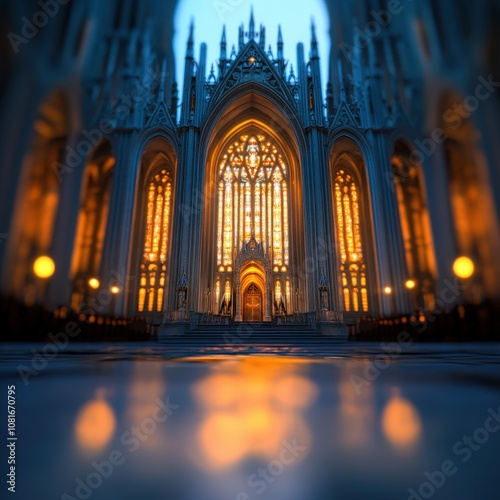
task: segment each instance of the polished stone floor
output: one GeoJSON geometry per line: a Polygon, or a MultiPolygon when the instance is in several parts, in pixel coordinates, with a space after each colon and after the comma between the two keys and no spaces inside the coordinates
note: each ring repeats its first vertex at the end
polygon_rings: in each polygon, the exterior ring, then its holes
{"type": "MultiPolygon", "coordinates": [[[[15,385],[16,438],[16,498],[24,499],[211,500],[286,500],[499,499],[498,457],[500,450],[500,346],[488,344],[435,345],[427,344],[360,344],[348,343],[320,353],[315,349],[257,348],[170,349],[160,345],[119,345],[75,344],[59,348],[41,345],[2,344],[0,374],[6,399],[7,386],[15,385]]],[[[7,454],[4,447],[1,471],[5,475],[7,454]]],[[[6,416],[2,417],[2,428],[6,428],[6,416]]],[[[8,491],[4,481],[1,496],[8,491]]]]}

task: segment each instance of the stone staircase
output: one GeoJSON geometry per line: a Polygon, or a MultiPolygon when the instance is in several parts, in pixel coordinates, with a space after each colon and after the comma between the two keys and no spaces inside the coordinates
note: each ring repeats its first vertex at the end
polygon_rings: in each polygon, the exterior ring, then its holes
{"type": "Polygon", "coordinates": [[[233,323],[226,325],[177,323],[160,327],[158,339],[160,343],[179,346],[204,347],[222,347],[229,348],[261,346],[270,347],[318,347],[331,345],[332,343],[347,342],[348,332],[346,325],[339,323],[316,323],[316,329],[310,326],[289,324],[285,325],[277,325],[273,323],[233,323]]]}

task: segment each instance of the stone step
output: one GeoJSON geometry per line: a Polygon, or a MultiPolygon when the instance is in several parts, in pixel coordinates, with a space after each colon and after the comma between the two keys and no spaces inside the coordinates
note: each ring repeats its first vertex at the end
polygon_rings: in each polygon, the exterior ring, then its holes
{"type": "Polygon", "coordinates": [[[178,345],[241,346],[250,345],[287,346],[327,345],[333,342],[346,342],[348,338],[347,328],[341,324],[318,324],[318,329],[314,330],[302,325],[275,325],[268,323],[245,323],[225,325],[199,325],[193,326],[188,323],[177,323],[161,327],[159,333],[159,342],[178,345]]]}

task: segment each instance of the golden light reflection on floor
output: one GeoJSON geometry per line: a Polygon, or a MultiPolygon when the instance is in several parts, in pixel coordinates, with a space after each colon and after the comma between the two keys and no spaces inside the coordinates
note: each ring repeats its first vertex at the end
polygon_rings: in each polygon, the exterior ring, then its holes
{"type": "Polygon", "coordinates": [[[393,447],[401,451],[410,451],[417,445],[421,438],[422,434],[422,425],[420,416],[415,406],[409,401],[401,397],[398,391],[395,391],[393,396],[386,405],[383,411],[382,418],[382,427],[384,434],[393,447]]]}
{"type": "Polygon", "coordinates": [[[347,449],[369,448],[373,444],[376,419],[374,400],[373,387],[369,384],[363,385],[362,389],[357,386],[353,381],[353,377],[363,377],[364,364],[353,360],[346,360],[340,372],[338,389],[339,395],[339,419],[337,423],[334,427],[338,430],[338,439],[340,444],[347,449]]]}
{"type": "Polygon", "coordinates": [[[106,447],[113,436],[116,428],[116,418],[113,410],[105,400],[105,393],[104,389],[99,389],[94,399],[83,406],[77,416],[74,427],[75,440],[81,452],[85,454],[96,454],[106,447]]]}
{"type": "Polygon", "coordinates": [[[282,451],[284,441],[296,439],[299,444],[310,449],[311,433],[305,421],[303,413],[316,399],[318,392],[316,385],[305,376],[306,363],[297,363],[296,360],[273,357],[242,357],[211,365],[210,374],[193,387],[194,398],[202,408],[202,420],[198,430],[197,440],[202,460],[197,461],[201,467],[213,470],[228,468],[251,456],[261,457],[272,460],[282,451]]]}
{"type": "MultiPolygon", "coordinates": [[[[164,400],[166,392],[166,382],[163,373],[161,363],[153,362],[134,362],[134,366],[127,396],[126,419],[126,428],[128,429],[134,426],[141,426],[146,420],[151,419],[155,411],[158,407],[158,400],[164,400]]],[[[165,445],[164,438],[165,425],[158,425],[153,438],[141,440],[141,448],[150,449],[158,449],[165,445]]]]}

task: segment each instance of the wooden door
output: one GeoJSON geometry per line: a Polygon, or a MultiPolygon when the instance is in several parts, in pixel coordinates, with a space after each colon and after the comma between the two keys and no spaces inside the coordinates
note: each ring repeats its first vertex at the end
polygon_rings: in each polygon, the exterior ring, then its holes
{"type": "Polygon", "coordinates": [[[244,311],[243,318],[245,322],[262,322],[263,315],[262,308],[262,294],[259,289],[255,284],[251,284],[244,296],[244,311]]]}

